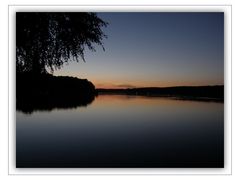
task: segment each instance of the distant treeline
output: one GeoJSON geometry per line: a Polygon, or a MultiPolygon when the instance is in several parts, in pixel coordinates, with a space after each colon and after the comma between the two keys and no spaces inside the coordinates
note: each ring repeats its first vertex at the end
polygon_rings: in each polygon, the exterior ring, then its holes
{"type": "Polygon", "coordinates": [[[48,74],[42,74],[38,76],[34,75],[30,73],[17,73],[16,78],[16,106],[17,110],[20,110],[26,113],[30,113],[36,110],[51,110],[55,108],[74,108],[80,106],[86,106],[94,100],[96,94],[95,90],[95,86],[89,81],[85,79],[81,79],[73,77],[63,76],[55,76],[48,74]]]}
{"type": "Polygon", "coordinates": [[[215,99],[221,101],[225,100],[224,99],[224,86],[222,85],[218,85],[214,86],[188,86],[168,87],[154,87],[138,88],[118,89],[97,89],[98,94],[119,94],[134,95],[155,96],[173,96],[181,98],[192,98],[211,99],[215,99]]]}

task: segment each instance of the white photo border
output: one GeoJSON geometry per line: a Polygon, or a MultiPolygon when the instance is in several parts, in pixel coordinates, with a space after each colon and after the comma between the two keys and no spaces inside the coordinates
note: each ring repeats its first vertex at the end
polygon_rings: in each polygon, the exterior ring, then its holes
{"type": "Polygon", "coordinates": [[[147,5],[122,5],[118,6],[114,5],[49,5],[9,5],[8,8],[8,86],[9,90],[8,97],[8,175],[231,175],[232,173],[232,5],[165,5],[161,6],[147,5]],[[15,16],[16,12],[38,12],[74,12],[72,11],[80,12],[224,12],[224,96],[224,168],[16,168],[16,101],[15,96],[16,90],[15,79],[16,37],[15,27],[16,21],[15,16]]]}

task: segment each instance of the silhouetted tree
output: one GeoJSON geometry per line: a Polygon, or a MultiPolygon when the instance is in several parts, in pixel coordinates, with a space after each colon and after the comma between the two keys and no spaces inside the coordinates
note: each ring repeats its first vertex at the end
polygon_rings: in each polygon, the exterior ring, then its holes
{"type": "Polygon", "coordinates": [[[94,13],[80,12],[82,13],[70,12],[56,12],[52,13],[48,12],[16,12],[16,68],[17,72],[32,72],[39,74],[47,72],[47,68],[53,71],[62,67],[64,63],[70,60],[79,61],[80,57],[84,62],[84,51],[87,46],[91,51],[95,51],[93,44],[101,45],[103,48],[102,39],[106,37],[101,28],[108,25],[94,13]]]}

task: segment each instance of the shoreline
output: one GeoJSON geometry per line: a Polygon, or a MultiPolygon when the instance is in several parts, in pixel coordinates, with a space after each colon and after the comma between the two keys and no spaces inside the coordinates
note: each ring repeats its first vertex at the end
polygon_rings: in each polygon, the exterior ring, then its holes
{"type": "Polygon", "coordinates": [[[100,95],[129,95],[135,96],[156,97],[167,97],[182,100],[196,100],[209,101],[213,101],[224,102],[224,85],[217,85],[215,86],[188,86],[168,87],[160,87],[140,88],[116,89],[96,89],[97,94],[100,95]]]}

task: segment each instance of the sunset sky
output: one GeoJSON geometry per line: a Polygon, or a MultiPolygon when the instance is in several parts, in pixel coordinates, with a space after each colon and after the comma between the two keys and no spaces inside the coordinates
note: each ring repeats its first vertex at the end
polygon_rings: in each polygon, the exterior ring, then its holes
{"type": "Polygon", "coordinates": [[[96,45],[96,52],[86,51],[85,56],[86,62],[71,62],[61,69],[54,72],[54,75],[62,75],[73,76],[86,79],[93,82],[96,88],[116,88],[176,86],[187,85],[215,85],[224,83],[224,13],[134,13],[97,13],[98,16],[110,24],[102,30],[109,37],[103,40],[105,51],[101,47],[96,45]]]}

